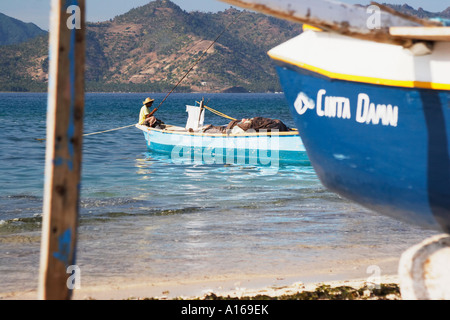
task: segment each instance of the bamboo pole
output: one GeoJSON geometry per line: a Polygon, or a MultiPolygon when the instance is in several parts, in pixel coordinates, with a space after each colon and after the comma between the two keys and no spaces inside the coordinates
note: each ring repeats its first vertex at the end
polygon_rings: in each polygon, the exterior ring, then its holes
{"type": "Polygon", "coordinates": [[[73,287],[69,285],[68,280],[71,275],[67,273],[75,263],[81,169],[83,120],[84,112],[84,73],[85,51],[85,0],[51,0],[50,44],[49,53],[50,62],[48,96],[46,154],[41,253],[38,298],[52,300],[70,299],[73,287]]]}
{"type": "Polygon", "coordinates": [[[203,97],[200,103],[200,107],[199,105],[200,109],[198,123],[198,127],[199,129],[201,125],[200,124],[201,122],[202,112],[204,112],[204,99],[203,97]]]}

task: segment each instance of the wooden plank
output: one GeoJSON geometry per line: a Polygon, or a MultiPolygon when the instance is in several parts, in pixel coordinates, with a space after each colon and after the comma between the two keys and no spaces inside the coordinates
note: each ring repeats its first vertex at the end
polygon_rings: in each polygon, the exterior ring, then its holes
{"type": "Polygon", "coordinates": [[[413,39],[417,40],[436,41],[450,41],[450,27],[390,27],[390,33],[392,36],[413,39]]]}
{"type": "Polygon", "coordinates": [[[379,27],[373,29],[368,22],[374,13],[361,6],[357,6],[336,1],[324,0],[219,0],[227,3],[252,10],[257,11],[283,19],[303,24],[307,24],[324,30],[338,33],[357,38],[379,42],[397,44],[407,47],[412,44],[411,40],[406,38],[393,37],[389,32],[389,26],[419,26],[423,25],[424,21],[413,17],[402,15],[397,12],[382,10],[386,7],[373,3],[379,7],[379,27]]]}
{"type": "Polygon", "coordinates": [[[85,0],[52,0],[51,7],[50,47],[49,51],[50,61],[47,118],[47,134],[42,236],[40,270],[38,298],[56,300],[70,299],[72,291],[66,280],[72,275],[67,273],[67,268],[75,263],[76,240],[77,234],[79,194],[80,189],[82,141],[84,106],[84,73],[85,51],[85,0]],[[69,6],[78,10],[67,12],[69,6]],[[73,26],[71,22],[77,22],[73,26]]]}

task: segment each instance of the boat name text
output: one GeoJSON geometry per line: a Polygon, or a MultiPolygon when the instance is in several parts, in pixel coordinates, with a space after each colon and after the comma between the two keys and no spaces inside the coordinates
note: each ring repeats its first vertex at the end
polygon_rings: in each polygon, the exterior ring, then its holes
{"type": "MultiPolygon", "coordinates": [[[[351,119],[352,116],[350,99],[346,97],[332,96],[326,96],[326,90],[322,89],[317,92],[316,102],[303,92],[299,93],[294,103],[294,107],[298,114],[303,115],[309,110],[316,110],[317,116],[324,117],[346,119],[351,119]]],[[[394,106],[391,104],[375,104],[366,93],[359,93],[358,96],[355,117],[356,122],[363,124],[368,124],[390,126],[396,127],[398,122],[398,106],[394,106]]]]}

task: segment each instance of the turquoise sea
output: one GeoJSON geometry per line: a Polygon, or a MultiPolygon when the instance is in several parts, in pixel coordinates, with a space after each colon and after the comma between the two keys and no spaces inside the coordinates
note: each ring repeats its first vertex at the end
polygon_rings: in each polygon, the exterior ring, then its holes
{"type": "MultiPolygon", "coordinates": [[[[382,273],[396,272],[391,268],[404,250],[428,237],[432,233],[371,212],[323,188],[311,166],[284,166],[274,172],[265,167],[245,165],[208,165],[200,163],[174,163],[166,156],[147,151],[144,136],[140,130],[132,127],[122,130],[84,137],[84,142],[77,264],[82,273],[82,285],[111,284],[118,278],[136,282],[143,277],[150,279],[198,279],[221,277],[270,275],[280,279],[293,275],[301,275],[299,281],[316,278],[320,281],[343,277],[368,277],[366,270],[371,264],[379,265],[382,273]]],[[[0,93],[0,298],[9,292],[37,289],[38,278],[44,172],[47,94],[0,93]]],[[[172,94],[155,115],[166,123],[184,125],[187,116],[185,106],[205,98],[209,106],[236,118],[260,116],[280,119],[289,126],[294,126],[283,94],[172,94]]],[[[91,133],[129,125],[137,122],[142,101],[148,96],[156,99],[156,106],[166,94],[108,94],[92,93],[86,95],[85,132],[91,133]]],[[[204,122],[220,125],[229,121],[208,113],[204,122]]]]}

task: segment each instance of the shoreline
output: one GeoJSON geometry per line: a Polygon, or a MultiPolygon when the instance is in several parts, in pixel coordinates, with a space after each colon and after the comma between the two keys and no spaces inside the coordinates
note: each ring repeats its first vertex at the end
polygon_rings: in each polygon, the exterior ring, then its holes
{"type": "MultiPolygon", "coordinates": [[[[208,300],[212,299],[219,300],[228,299],[233,300],[250,299],[256,296],[256,300],[277,299],[285,299],[290,300],[288,296],[313,293],[317,290],[330,290],[331,295],[335,294],[332,288],[341,288],[359,290],[364,290],[363,299],[377,299],[376,293],[368,292],[367,286],[370,290],[374,286],[399,286],[398,275],[382,275],[375,283],[370,281],[370,278],[346,278],[342,275],[330,280],[320,281],[316,280],[319,275],[306,277],[296,276],[288,276],[284,278],[264,276],[258,277],[241,277],[194,280],[187,279],[169,280],[162,280],[150,283],[148,280],[131,282],[126,279],[107,284],[103,284],[84,286],[73,292],[72,300],[196,300],[208,300]]],[[[37,300],[37,289],[23,292],[0,293],[0,300],[37,300]]],[[[396,300],[401,299],[400,294],[389,294],[385,297],[380,299],[396,300]]]]}
{"type": "MultiPolygon", "coordinates": [[[[394,285],[398,286],[399,282],[397,274],[399,261],[397,257],[385,257],[376,259],[372,258],[361,260],[355,259],[345,260],[341,259],[327,262],[318,261],[313,265],[295,268],[291,265],[282,270],[270,270],[259,272],[248,269],[223,273],[219,272],[202,272],[194,274],[174,275],[175,274],[147,275],[140,273],[125,274],[107,277],[100,277],[81,272],[80,288],[73,291],[72,300],[201,300],[214,298],[237,300],[247,297],[260,296],[269,299],[286,298],[286,296],[301,293],[313,292],[317,289],[326,286],[331,288],[342,287],[351,287],[356,290],[371,285],[394,285]]],[[[35,287],[20,289],[16,291],[0,292],[0,300],[37,300],[37,282],[35,287]]],[[[373,295],[365,295],[364,299],[374,299],[373,295]]],[[[392,300],[401,298],[398,293],[392,300]]],[[[333,294],[328,296],[334,299],[333,294]]],[[[361,297],[360,293],[355,295],[361,297]]]]}

